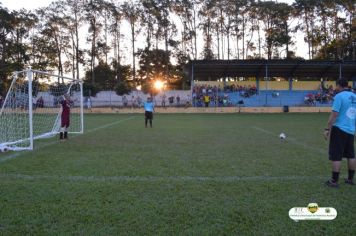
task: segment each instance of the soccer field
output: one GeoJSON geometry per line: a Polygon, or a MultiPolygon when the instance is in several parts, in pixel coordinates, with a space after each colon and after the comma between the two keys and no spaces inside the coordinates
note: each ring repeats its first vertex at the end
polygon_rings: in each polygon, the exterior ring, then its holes
{"type": "MultiPolygon", "coordinates": [[[[356,188],[341,183],[339,189],[326,188],[323,184],[330,176],[330,164],[327,158],[327,143],[321,135],[329,114],[194,114],[170,115],[156,114],[153,128],[144,128],[143,115],[85,115],[85,135],[70,136],[70,141],[60,142],[55,139],[36,141],[34,152],[13,152],[0,154],[0,235],[64,235],[68,234],[83,235],[290,235],[356,235],[356,188]],[[306,207],[310,203],[318,203],[320,207],[334,207],[339,213],[334,221],[305,221],[295,222],[288,218],[288,210],[293,207],[306,207]],[[288,135],[284,142],[277,137],[282,131],[288,135]]],[[[346,177],[347,169],[345,160],[342,166],[341,180],[346,177]]]]}

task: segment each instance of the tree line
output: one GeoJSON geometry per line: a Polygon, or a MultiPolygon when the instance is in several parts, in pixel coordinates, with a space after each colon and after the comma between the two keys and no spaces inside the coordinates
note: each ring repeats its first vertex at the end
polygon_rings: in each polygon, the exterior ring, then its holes
{"type": "Polygon", "coordinates": [[[56,0],[46,7],[30,11],[24,9],[12,12],[0,4],[0,92],[4,93],[9,84],[8,78],[11,71],[22,70],[29,64],[35,69],[53,71],[60,75],[69,74],[78,79],[84,79],[86,90],[94,94],[101,89],[115,89],[118,94],[124,94],[139,85],[145,90],[150,90],[150,80],[158,78],[167,82],[169,87],[182,88],[186,83],[183,67],[190,59],[257,59],[296,58],[296,37],[302,37],[307,45],[307,59],[321,59],[336,60],[355,59],[356,35],[355,0],[295,0],[293,4],[280,3],[275,1],[237,0],[146,0],[126,1],[104,0],[56,0]]]}

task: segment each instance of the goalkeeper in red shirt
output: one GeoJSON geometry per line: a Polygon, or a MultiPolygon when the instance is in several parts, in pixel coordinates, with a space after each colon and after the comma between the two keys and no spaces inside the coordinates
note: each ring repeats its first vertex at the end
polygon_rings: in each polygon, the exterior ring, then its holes
{"type": "Polygon", "coordinates": [[[60,140],[67,139],[68,139],[68,130],[70,123],[70,105],[71,107],[70,96],[67,94],[66,94],[62,97],[64,98],[61,102],[61,111],[62,109],[61,116],[61,125],[60,136],[60,140]]]}

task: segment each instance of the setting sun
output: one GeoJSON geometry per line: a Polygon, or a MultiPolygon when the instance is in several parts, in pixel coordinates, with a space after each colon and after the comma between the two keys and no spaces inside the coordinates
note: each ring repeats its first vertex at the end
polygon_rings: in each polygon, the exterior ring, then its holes
{"type": "Polygon", "coordinates": [[[159,90],[163,90],[162,89],[164,85],[164,82],[163,82],[159,80],[158,80],[154,82],[154,85],[155,89],[159,90]]]}

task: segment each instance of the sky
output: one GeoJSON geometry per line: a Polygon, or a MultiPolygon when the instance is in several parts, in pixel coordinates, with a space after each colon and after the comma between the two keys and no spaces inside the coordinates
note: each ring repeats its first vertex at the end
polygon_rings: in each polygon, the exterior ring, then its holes
{"type": "Polygon", "coordinates": [[[2,4],[2,6],[7,8],[11,10],[18,10],[22,8],[24,8],[28,10],[32,10],[41,7],[45,7],[49,5],[52,1],[53,0],[0,0],[0,1],[2,4]]]}

